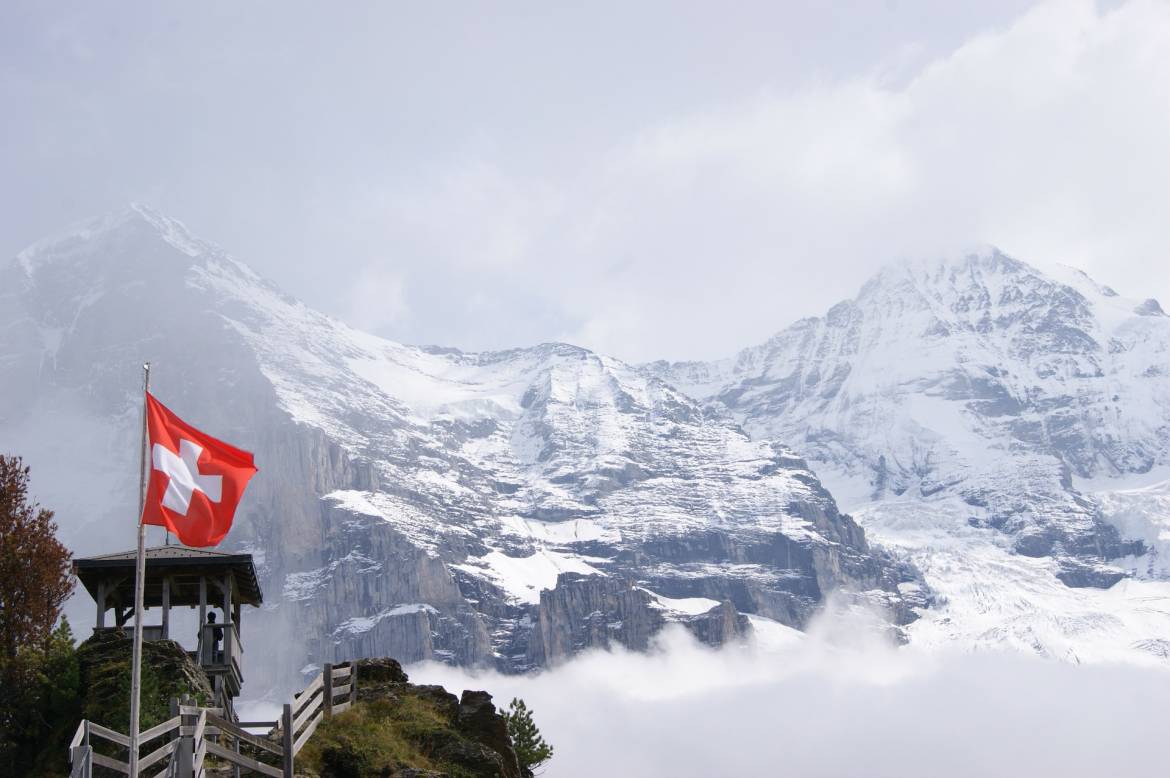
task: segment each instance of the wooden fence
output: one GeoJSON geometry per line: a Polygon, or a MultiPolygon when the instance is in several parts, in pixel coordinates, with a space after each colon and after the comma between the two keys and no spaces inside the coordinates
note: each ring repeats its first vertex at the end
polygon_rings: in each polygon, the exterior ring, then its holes
{"type": "MultiPolygon", "coordinates": [[[[357,699],[357,666],[351,662],[342,666],[324,665],[322,671],[284,707],[280,721],[233,721],[223,708],[198,707],[190,697],[171,701],[172,718],[141,733],[139,739],[139,776],[154,778],[203,778],[208,755],[231,766],[235,777],[248,772],[279,778],[292,778],[296,756],[324,719],[348,709],[357,699]],[[269,729],[267,735],[257,735],[248,729],[269,729]],[[161,745],[154,745],[160,738],[167,738],[161,745]]],[[[70,745],[71,778],[92,778],[95,767],[130,776],[129,762],[108,756],[94,749],[99,740],[107,745],[101,750],[124,752],[129,759],[129,737],[87,720],[82,720],[70,745]]]]}

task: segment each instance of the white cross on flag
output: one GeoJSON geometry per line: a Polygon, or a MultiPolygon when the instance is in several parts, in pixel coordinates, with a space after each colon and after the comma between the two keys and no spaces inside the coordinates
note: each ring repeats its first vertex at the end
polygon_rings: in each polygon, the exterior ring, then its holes
{"type": "Polygon", "coordinates": [[[151,463],[151,473],[142,521],[146,524],[165,526],[185,545],[200,547],[217,545],[230,529],[236,508],[250,479],[257,471],[251,453],[236,448],[202,432],[183,421],[148,393],[147,400],[151,463]]]}

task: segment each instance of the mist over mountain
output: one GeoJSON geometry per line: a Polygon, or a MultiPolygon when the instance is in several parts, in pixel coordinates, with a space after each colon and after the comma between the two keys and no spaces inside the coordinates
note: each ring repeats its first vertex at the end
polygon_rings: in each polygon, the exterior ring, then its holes
{"type": "Polygon", "coordinates": [[[864,284],[856,298],[835,305],[825,316],[799,321],[763,343],[722,361],[649,364],[647,371],[737,418],[754,438],[783,440],[807,457],[818,475],[875,540],[910,553],[940,602],[915,629],[919,640],[1011,644],[1068,658],[1153,656],[1163,659],[1170,653],[1166,572],[1169,519],[1164,496],[1170,465],[1170,321],[1156,300],[1126,297],[1069,267],[1052,276],[992,249],[952,259],[894,264],[864,284]]]}
{"type": "Polygon", "coordinates": [[[914,567],[873,546],[797,455],[779,442],[751,439],[727,413],[710,411],[658,379],[611,358],[563,343],[481,354],[408,346],[367,335],[305,307],[172,219],[137,205],[31,247],[1,270],[0,381],[7,388],[0,409],[0,440],[31,463],[40,500],[56,509],[67,540],[78,553],[118,550],[132,545],[141,362],[152,361],[153,391],[175,411],[217,435],[255,452],[260,469],[227,543],[257,555],[267,599],[258,634],[284,670],[356,654],[523,670],[557,661],[585,648],[618,645],[642,649],[664,624],[681,623],[706,644],[781,636],[806,624],[828,592],[840,591],[858,607],[879,609],[895,629],[914,620],[928,596],[914,567]]]}
{"type": "MultiPolygon", "coordinates": [[[[0,443],[30,461],[38,499],[57,510],[66,541],[80,554],[132,546],[141,362],[152,361],[155,393],[181,416],[257,454],[259,469],[227,544],[256,554],[267,599],[250,646],[276,659],[255,685],[277,685],[310,661],[383,655],[516,672],[556,663],[586,648],[646,648],[664,626],[677,622],[703,643],[784,643],[806,627],[830,593],[852,608],[877,613],[897,639],[931,645],[1010,646],[1059,658],[1164,663],[1170,656],[1170,592],[1165,563],[1169,521],[1164,482],[1170,472],[1170,321],[1155,301],[1124,297],[1072,270],[1058,279],[992,250],[952,260],[891,265],[849,300],[725,361],[634,366],[566,343],[483,353],[404,345],[357,331],[300,303],[173,219],[138,205],[38,243],[0,269],[0,443]]],[[[73,618],[88,622],[89,604],[77,602],[73,618]]]]}

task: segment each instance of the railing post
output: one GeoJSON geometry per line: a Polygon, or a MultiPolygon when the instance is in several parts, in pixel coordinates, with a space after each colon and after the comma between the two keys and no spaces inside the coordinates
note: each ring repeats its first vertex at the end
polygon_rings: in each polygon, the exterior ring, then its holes
{"type": "Polygon", "coordinates": [[[357,698],[358,664],[356,659],[351,659],[350,664],[350,676],[349,680],[350,684],[349,699],[351,707],[356,704],[357,698]]]}
{"type": "Polygon", "coordinates": [[[71,763],[70,778],[92,778],[92,747],[88,745],[81,745],[71,749],[71,753],[70,757],[71,763]]]}
{"type": "MultiPolygon", "coordinates": [[[[194,768],[194,739],[193,734],[183,735],[181,730],[185,726],[193,727],[195,722],[194,717],[187,715],[180,715],[179,741],[172,755],[173,773],[178,778],[193,778],[194,768]]],[[[180,706],[193,704],[194,700],[190,696],[185,694],[180,700],[174,700],[173,710],[178,714],[180,706]]]]}
{"type": "Polygon", "coordinates": [[[293,751],[294,737],[293,726],[294,722],[291,704],[285,703],[283,707],[282,722],[282,745],[284,754],[283,773],[283,778],[294,778],[294,756],[293,751]]]}
{"type": "Polygon", "coordinates": [[[333,710],[333,676],[332,678],[333,666],[330,662],[323,665],[323,688],[324,718],[328,719],[332,717],[333,710]]]}

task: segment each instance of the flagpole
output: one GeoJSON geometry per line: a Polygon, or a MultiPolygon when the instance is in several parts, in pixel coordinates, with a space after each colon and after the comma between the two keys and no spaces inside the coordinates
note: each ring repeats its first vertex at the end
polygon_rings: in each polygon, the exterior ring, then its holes
{"type": "Polygon", "coordinates": [[[140,720],[141,667],[144,617],[145,537],[145,526],[143,519],[145,502],[147,445],[148,441],[147,400],[150,378],[150,362],[143,364],[144,378],[140,459],[139,508],[135,587],[135,629],[133,642],[130,717],[129,749],[129,778],[138,778],[138,755],[140,720]]]}

